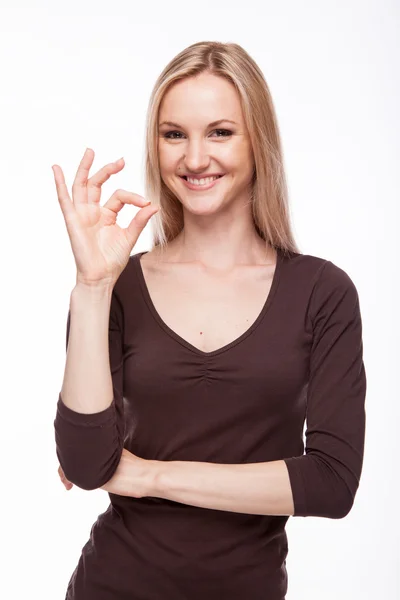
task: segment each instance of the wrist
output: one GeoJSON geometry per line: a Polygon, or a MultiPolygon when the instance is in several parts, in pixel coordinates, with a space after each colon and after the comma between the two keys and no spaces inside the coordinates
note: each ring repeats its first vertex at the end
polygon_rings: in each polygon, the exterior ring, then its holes
{"type": "Polygon", "coordinates": [[[105,283],[93,285],[91,284],[86,284],[79,282],[75,286],[72,290],[71,295],[71,300],[86,300],[95,302],[103,300],[105,298],[109,299],[111,298],[114,286],[110,283],[105,283]]]}
{"type": "Polygon", "coordinates": [[[165,461],[151,460],[147,460],[148,466],[146,477],[146,496],[162,498],[163,497],[162,492],[162,476],[165,469],[165,461]]]}

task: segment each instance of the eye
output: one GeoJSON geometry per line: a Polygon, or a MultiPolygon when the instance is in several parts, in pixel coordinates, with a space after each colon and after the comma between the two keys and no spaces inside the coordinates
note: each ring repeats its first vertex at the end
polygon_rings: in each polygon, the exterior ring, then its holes
{"type": "MultiPolygon", "coordinates": [[[[175,137],[175,135],[181,136],[181,132],[175,130],[173,131],[169,131],[165,133],[163,137],[166,139],[182,139],[179,137],[175,137]]],[[[232,131],[231,130],[223,129],[217,129],[212,133],[217,132],[224,134],[222,135],[217,135],[217,137],[228,137],[232,135],[232,131]]]]}
{"type": "Polygon", "coordinates": [[[218,136],[216,137],[230,137],[228,136],[232,135],[232,131],[225,129],[216,129],[215,132],[222,132],[228,135],[218,136]]]}
{"type": "Polygon", "coordinates": [[[166,132],[163,137],[167,139],[178,139],[180,138],[173,137],[172,138],[173,134],[180,134],[180,132],[178,131],[168,131],[170,132],[166,132]]]}

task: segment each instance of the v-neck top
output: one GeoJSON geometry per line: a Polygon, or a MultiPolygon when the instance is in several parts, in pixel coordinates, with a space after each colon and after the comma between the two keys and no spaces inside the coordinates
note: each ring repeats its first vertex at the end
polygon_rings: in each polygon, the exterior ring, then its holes
{"type": "MultiPolygon", "coordinates": [[[[366,376],[363,358],[362,324],[358,292],[351,278],[343,269],[323,258],[277,249],[277,261],[270,290],[258,317],[242,335],[215,351],[203,352],[178,335],[161,318],[150,297],[139,259],[145,252],[134,253],[113,288],[109,324],[109,354],[114,396],[109,408],[95,414],[82,414],[67,408],[59,394],[54,424],[57,456],[67,478],[81,489],[94,490],[105,484],[116,472],[123,448],[144,459],[163,461],[187,461],[235,464],[283,460],[288,470],[294,505],[294,517],[316,516],[337,519],[345,517],[353,505],[362,471],[364,449],[366,376]]],[[[156,497],[135,498],[109,493],[110,505],[94,522],[67,587],[66,600],[221,600],[284,600],[289,585],[286,564],[288,542],[285,527],[289,516],[257,515],[202,508],[156,497]]],[[[71,317],[68,310],[66,343],[67,348],[71,317]]]]}
{"type": "Polygon", "coordinates": [[[215,356],[230,349],[235,345],[240,343],[258,327],[272,303],[276,290],[279,284],[280,273],[283,257],[281,252],[277,251],[276,263],[270,288],[261,311],[256,319],[245,332],[231,342],[218,349],[208,352],[204,352],[193,345],[179,335],[166,324],[160,316],[151,298],[144,276],[140,259],[146,252],[142,252],[138,253],[137,258],[134,262],[134,266],[136,269],[137,275],[143,296],[151,314],[163,330],[175,340],[190,350],[202,356],[207,357],[215,356]]]}

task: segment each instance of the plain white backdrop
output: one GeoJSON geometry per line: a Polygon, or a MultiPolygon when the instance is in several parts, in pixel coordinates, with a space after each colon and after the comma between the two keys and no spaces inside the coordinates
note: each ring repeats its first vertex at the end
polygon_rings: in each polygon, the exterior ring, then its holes
{"type": "MultiPolygon", "coordinates": [[[[61,600],[94,521],[110,502],[105,490],[84,491],[75,487],[67,492],[58,478],[53,423],[64,371],[66,319],[71,291],[75,283],[75,262],[56,194],[51,164],[62,166],[69,187],[86,146],[95,149],[93,172],[123,155],[127,166],[103,186],[102,204],[117,187],[143,194],[143,153],[147,102],[156,77],[171,58],[188,45],[204,39],[240,43],[261,66],[271,91],[281,132],[295,236],[302,252],[329,259],[348,273],[358,289],[363,321],[364,357],[367,376],[367,431],[362,479],[352,511],[344,520],[292,517],[288,522],[289,553],[287,563],[289,582],[287,600],[369,600],[400,598],[400,528],[398,519],[399,431],[398,341],[399,337],[398,253],[400,129],[400,66],[399,56],[400,4],[394,0],[264,1],[147,2],[88,0],[62,2],[38,0],[34,3],[16,0],[0,6],[1,91],[1,178],[2,386],[1,483],[2,597],[12,600],[26,598],[61,600]]],[[[117,222],[126,227],[137,208],[124,207],[117,222]]],[[[149,233],[146,229],[132,252],[149,249],[149,233]]]]}

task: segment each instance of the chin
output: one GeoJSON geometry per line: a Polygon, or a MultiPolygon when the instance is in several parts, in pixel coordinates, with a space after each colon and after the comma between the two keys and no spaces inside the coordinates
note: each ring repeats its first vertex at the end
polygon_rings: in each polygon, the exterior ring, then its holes
{"type": "Polygon", "coordinates": [[[193,214],[206,216],[207,215],[214,214],[220,210],[223,206],[223,198],[219,197],[215,197],[213,198],[196,198],[184,198],[181,202],[185,210],[193,214]]]}

